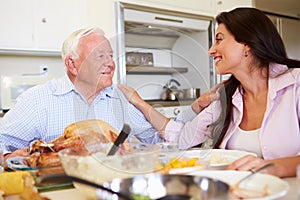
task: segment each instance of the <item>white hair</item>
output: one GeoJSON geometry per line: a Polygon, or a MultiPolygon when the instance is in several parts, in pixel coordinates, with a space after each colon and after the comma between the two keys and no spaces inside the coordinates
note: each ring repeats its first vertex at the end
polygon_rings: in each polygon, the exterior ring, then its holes
{"type": "Polygon", "coordinates": [[[70,56],[75,59],[76,58],[78,57],[77,50],[78,45],[79,41],[82,37],[86,36],[92,33],[97,33],[104,36],[105,34],[103,30],[97,27],[88,27],[90,28],[80,29],[72,33],[63,43],[62,47],[62,51],[61,55],[63,60],[64,61],[67,56],[70,56]]]}

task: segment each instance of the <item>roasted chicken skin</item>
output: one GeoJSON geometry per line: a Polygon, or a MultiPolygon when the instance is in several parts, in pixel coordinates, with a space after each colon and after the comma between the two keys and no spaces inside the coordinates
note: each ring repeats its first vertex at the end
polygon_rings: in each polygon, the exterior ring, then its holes
{"type": "Polygon", "coordinates": [[[88,150],[84,147],[95,144],[100,143],[114,142],[119,134],[115,129],[105,122],[100,120],[86,120],[73,123],[66,127],[63,135],[57,138],[49,143],[47,143],[39,139],[31,146],[30,165],[31,167],[44,166],[51,166],[61,164],[58,156],[58,152],[63,149],[69,148],[73,148],[80,151],[86,151],[88,150]]]}

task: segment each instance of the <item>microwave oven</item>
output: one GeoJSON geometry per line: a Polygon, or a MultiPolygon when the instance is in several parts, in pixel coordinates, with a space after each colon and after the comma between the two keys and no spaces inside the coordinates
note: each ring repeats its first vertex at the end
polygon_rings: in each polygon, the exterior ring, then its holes
{"type": "Polygon", "coordinates": [[[2,112],[7,112],[16,102],[17,97],[26,90],[36,85],[42,84],[47,82],[46,81],[48,80],[47,76],[41,75],[34,76],[30,75],[26,75],[22,76],[1,76],[0,83],[1,84],[0,89],[0,104],[2,112]]]}

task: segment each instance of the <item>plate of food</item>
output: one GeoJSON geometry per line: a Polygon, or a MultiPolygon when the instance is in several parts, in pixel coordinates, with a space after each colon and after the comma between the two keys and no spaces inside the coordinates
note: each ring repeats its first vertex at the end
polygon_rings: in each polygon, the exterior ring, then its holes
{"type": "MultiPolygon", "coordinates": [[[[266,200],[270,200],[285,196],[289,190],[289,186],[287,182],[275,176],[270,175],[266,174],[258,174],[244,181],[240,184],[238,188],[231,189],[230,199],[239,199],[266,200]]],[[[222,181],[232,186],[240,180],[252,172],[246,171],[224,170],[199,170],[201,171],[190,172],[189,175],[213,178],[214,179],[222,181]]]]}
{"type": "MultiPolygon", "coordinates": [[[[90,153],[94,150],[89,147],[92,147],[99,143],[112,142],[117,138],[118,134],[117,130],[116,130],[108,124],[103,121],[99,120],[83,120],[71,124],[66,127],[64,131],[64,134],[60,136],[48,143],[40,139],[34,140],[30,145],[29,156],[22,157],[16,157],[8,158],[6,161],[7,167],[13,171],[23,170],[24,171],[29,171],[35,179],[42,176],[46,176],[60,174],[64,174],[65,172],[59,157],[58,152],[64,149],[72,148],[83,152],[90,153]]],[[[39,190],[50,189],[58,187],[73,185],[71,184],[73,183],[62,180],[62,181],[50,183],[50,182],[38,184],[35,185],[39,190]]]]}
{"type": "Polygon", "coordinates": [[[72,183],[68,181],[58,181],[46,183],[36,183],[37,178],[43,176],[53,175],[58,174],[63,174],[65,173],[63,168],[61,164],[55,165],[39,166],[33,165],[32,157],[28,156],[20,156],[16,157],[12,157],[7,159],[6,162],[8,168],[12,171],[25,171],[29,172],[32,176],[34,180],[35,184],[35,187],[40,191],[48,190],[60,187],[60,188],[65,187],[72,187],[72,183]]]}
{"type": "Polygon", "coordinates": [[[193,149],[184,151],[166,152],[162,152],[160,155],[160,160],[162,164],[170,163],[170,161],[175,160],[184,160],[197,159],[197,163],[199,164],[200,163],[203,169],[208,169],[206,168],[215,169],[225,169],[229,164],[238,159],[242,157],[247,155],[251,155],[256,156],[256,154],[244,151],[236,150],[214,149],[193,149]]]}

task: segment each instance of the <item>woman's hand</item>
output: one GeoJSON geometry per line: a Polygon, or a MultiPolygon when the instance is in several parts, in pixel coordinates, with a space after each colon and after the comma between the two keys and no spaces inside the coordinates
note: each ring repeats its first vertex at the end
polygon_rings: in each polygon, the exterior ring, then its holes
{"type": "Polygon", "coordinates": [[[196,114],[199,114],[200,112],[214,101],[219,99],[219,93],[216,91],[225,83],[223,82],[221,83],[219,83],[214,86],[209,90],[203,94],[194,101],[191,106],[193,110],[196,114]]]}
{"type": "Polygon", "coordinates": [[[268,168],[261,172],[262,173],[270,174],[275,176],[282,177],[291,177],[296,176],[296,168],[300,161],[300,157],[298,156],[292,157],[282,158],[271,160],[265,160],[261,158],[251,155],[247,155],[235,161],[226,168],[229,170],[250,171],[254,171],[260,168],[269,163],[273,163],[275,165],[272,167],[268,168]]]}
{"type": "Polygon", "coordinates": [[[263,166],[268,163],[267,161],[252,155],[247,155],[235,161],[226,168],[230,170],[235,170],[248,171],[255,170],[263,166]]]}
{"type": "Polygon", "coordinates": [[[118,84],[118,87],[123,93],[130,103],[131,103],[135,105],[142,100],[143,101],[141,97],[139,95],[132,87],[123,85],[122,84],[118,84]]]}

